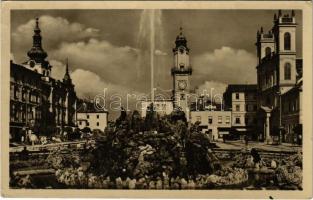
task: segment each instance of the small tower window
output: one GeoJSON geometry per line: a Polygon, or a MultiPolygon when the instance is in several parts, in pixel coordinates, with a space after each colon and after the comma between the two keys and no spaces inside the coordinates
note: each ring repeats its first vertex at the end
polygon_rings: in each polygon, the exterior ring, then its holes
{"type": "Polygon", "coordinates": [[[291,80],[291,64],[290,63],[286,63],[284,69],[284,79],[287,80],[291,80]]]}
{"type": "Polygon", "coordinates": [[[265,52],[266,56],[270,55],[271,53],[271,48],[270,47],[266,47],[265,52]]]}
{"type": "Polygon", "coordinates": [[[286,50],[290,50],[291,48],[291,36],[289,32],[286,32],[284,35],[284,49],[286,50]]]}

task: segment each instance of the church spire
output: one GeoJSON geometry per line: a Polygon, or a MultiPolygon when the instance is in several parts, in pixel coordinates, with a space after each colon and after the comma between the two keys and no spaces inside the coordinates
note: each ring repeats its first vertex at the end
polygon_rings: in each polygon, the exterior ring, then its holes
{"type": "Polygon", "coordinates": [[[44,61],[47,56],[47,53],[43,50],[41,40],[42,42],[42,38],[40,34],[41,32],[41,31],[39,27],[39,18],[36,18],[36,24],[34,30],[33,41],[33,45],[31,49],[29,50],[27,54],[31,60],[35,60],[38,63],[42,63],[40,62],[44,61]]]}
{"type": "Polygon", "coordinates": [[[68,58],[66,60],[66,69],[65,74],[63,80],[64,83],[71,83],[71,78],[69,73],[69,69],[68,58]]]}

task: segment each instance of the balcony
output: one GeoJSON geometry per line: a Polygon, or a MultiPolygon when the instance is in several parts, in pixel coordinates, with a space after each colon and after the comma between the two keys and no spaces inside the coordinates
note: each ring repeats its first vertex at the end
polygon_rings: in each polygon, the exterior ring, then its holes
{"type": "Polygon", "coordinates": [[[191,67],[185,68],[180,68],[174,67],[171,69],[171,73],[172,75],[177,74],[187,74],[191,75],[192,73],[192,69],[191,67]]]}

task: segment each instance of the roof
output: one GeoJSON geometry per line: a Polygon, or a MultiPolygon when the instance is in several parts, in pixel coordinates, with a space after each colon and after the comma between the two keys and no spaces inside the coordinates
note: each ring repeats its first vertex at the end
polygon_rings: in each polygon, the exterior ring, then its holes
{"type": "Polygon", "coordinates": [[[79,104],[77,108],[77,113],[108,113],[108,111],[104,108],[97,107],[93,102],[83,102],[79,104]]]}
{"type": "Polygon", "coordinates": [[[228,86],[226,90],[226,92],[256,92],[257,90],[257,85],[255,84],[232,84],[228,85],[228,86]]]}

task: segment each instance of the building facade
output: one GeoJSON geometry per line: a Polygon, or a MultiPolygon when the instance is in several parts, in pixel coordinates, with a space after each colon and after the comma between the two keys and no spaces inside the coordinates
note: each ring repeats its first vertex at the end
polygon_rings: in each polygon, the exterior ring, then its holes
{"type": "Polygon", "coordinates": [[[98,129],[99,130],[104,131],[107,126],[108,122],[108,111],[104,109],[97,109],[93,103],[91,102],[84,102],[78,107],[77,112],[77,122],[79,129],[83,129],[86,127],[90,128],[90,130],[94,130],[98,129]]]}
{"type": "Polygon", "coordinates": [[[298,79],[296,86],[289,90],[289,91],[282,95],[281,99],[282,105],[282,125],[284,128],[282,134],[282,141],[290,143],[298,144],[302,144],[302,88],[303,84],[302,77],[299,81],[298,79]]]}
{"type": "Polygon", "coordinates": [[[256,134],[255,136],[257,119],[256,117],[257,109],[257,85],[253,84],[248,85],[228,85],[224,94],[224,104],[225,110],[231,110],[232,125],[231,123],[232,129],[232,133],[242,137],[246,135],[251,139],[256,139],[256,134]]]}
{"type": "MultiPolygon", "coordinates": [[[[163,116],[171,114],[174,109],[173,105],[173,101],[170,99],[165,99],[159,100],[161,99],[155,99],[153,103],[154,109],[158,114],[158,115],[162,117],[163,116]]],[[[141,113],[141,117],[146,117],[147,109],[150,105],[151,106],[152,101],[146,100],[144,102],[143,100],[141,104],[142,106],[141,113]]]]}
{"type": "Polygon", "coordinates": [[[258,97],[258,130],[260,139],[270,143],[279,138],[280,142],[284,138],[283,133],[284,126],[282,123],[282,96],[294,87],[295,87],[298,75],[297,74],[297,63],[302,63],[301,60],[296,58],[297,53],[296,50],[296,29],[297,25],[294,11],[284,14],[280,10],[277,15],[274,15],[274,23],[272,29],[267,32],[264,31],[262,27],[257,33],[257,40],[256,44],[258,60],[257,71],[258,97]]]}
{"type": "Polygon", "coordinates": [[[10,63],[10,135],[11,141],[21,141],[22,138],[26,138],[26,133],[34,133],[38,135],[49,135],[62,132],[63,128],[68,127],[74,127],[76,124],[76,94],[68,69],[68,63],[66,66],[65,74],[63,80],[56,80],[51,77],[51,73],[52,67],[46,59],[47,53],[43,50],[41,41],[42,39],[39,26],[39,20],[37,17],[33,38],[33,45],[27,54],[29,58],[27,61],[21,64],[17,64],[12,61],[10,63]]]}
{"type": "Polygon", "coordinates": [[[200,122],[200,127],[202,128],[202,132],[206,134],[207,134],[211,141],[214,141],[218,139],[223,137],[223,135],[227,135],[230,133],[231,125],[231,111],[206,110],[202,110],[204,111],[191,111],[190,114],[190,122],[193,123],[200,122]]]}

